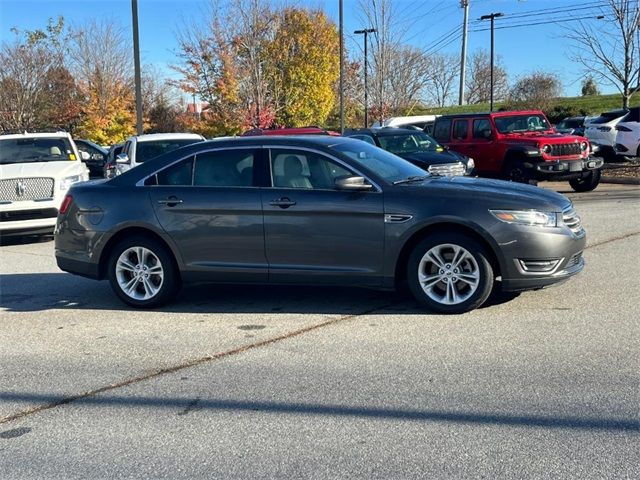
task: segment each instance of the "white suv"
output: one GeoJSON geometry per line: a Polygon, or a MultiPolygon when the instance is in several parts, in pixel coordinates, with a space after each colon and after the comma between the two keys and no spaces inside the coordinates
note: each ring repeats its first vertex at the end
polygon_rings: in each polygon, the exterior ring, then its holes
{"type": "Polygon", "coordinates": [[[617,132],[615,149],[618,155],[629,157],[635,156],[640,158],[640,107],[633,107],[629,112],[615,127],[617,132]]]}
{"type": "Polygon", "coordinates": [[[53,232],[61,203],[71,185],[77,182],[89,180],[89,173],[70,135],[64,132],[55,133],[30,133],[6,135],[0,135],[0,236],[31,234],[47,234],[53,232]]]}
{"type": "Polygon", "coordinates": [[[614,148],[617,132],[615,127],[629,111],[625,109],[601,113],[599,117],[592,119],[589,123],[585,125],[585,135],[591,143],[599,145],[600,149],[600,155],[609,159],[613,159],[616,155],[614,148]]]}
{"type": "Polygon", "coordinates": [[[150,134],[135,136],[128,138],[121,153],[116,158],[116,174],[120,174],[146,161],[181,147],[206,140],[203,136],[195,134],[185,133],[166,133],[162,134],[150,134]]]}

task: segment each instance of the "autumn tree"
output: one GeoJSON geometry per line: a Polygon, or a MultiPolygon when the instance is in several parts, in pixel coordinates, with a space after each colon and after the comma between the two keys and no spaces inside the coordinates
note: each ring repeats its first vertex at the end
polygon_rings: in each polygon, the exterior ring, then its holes
{"type": "MultiPolygon", "coordinates": [[[[485,103],[490,101],[491,70],[490,57],[487,51],[483,50],[478,50],[472,55],[468,71],[466,85],[466,100],[468,104],[485,103]]],[[[507,73],[502,63],[500,56],[496,56],[494,63],[494,100],[499,101],[508,97],[509,91],[508,78],[507,73]]]]}
{"type": "Polygon", "coordinates": [[[135,133],[135,111],[132,72],[132,51],[121,27],[113,21],[106,20],[98,21],[92,20],[74,28],[69,43],[69,56],[72,70],[77,78],[83,101],[82,119],[78,127],[78,134],[100,144],[114,144],[135,133]]]}
{"type": "Polygon", "coordinates": [[[636,90],[636,86],[640,85],[640,8],[637,0],[607,0],[602,8],[603,18],[590,22],[581,21],[565,34],[571,45],[571,58],[584,67],[585,71],[593,75],[603,82],[614,86],[620,91],[624,108],[629,107],[629,102],[636,90]]]}
{"type": "Polygon", "coordinates": [[[324,124],[335,102],[334,85],[339,76],[339,39],[335,24],[329,20],[323,12],[294,8],[286,8],[280,14],[280,18],[272,40],[265,50],[269,64],[267,80],[273,94],[277,123],[289,126],[300,126],[314,124],[324,124]]]}

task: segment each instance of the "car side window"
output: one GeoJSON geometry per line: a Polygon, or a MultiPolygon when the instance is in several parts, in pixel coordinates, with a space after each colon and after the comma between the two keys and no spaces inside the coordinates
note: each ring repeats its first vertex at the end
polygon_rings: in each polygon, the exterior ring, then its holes
{"type": "Polygon", "coordinates": [[[353,172],[322,155],[312,152],[299,150],[277,149],[271,149],[271,174],[273,186],[279,188],[314,189],[335,189],[335,179],[353,176],[353,172]]]}
{"type": "Polygon", "coordinates": [[[192,185],[193,169],[194,157],[189,158],[179,162],[160,171],[154,176],[150,177],[145,184],[148,185],[175,186],[188,186],[192,185]]]}
{"type": "Polygon", "coordinates": [[[231,149],[227,150],[220,150],[201,153],[196,155],[194,172],[193,177],[195,186],[228,187],[248,187],[253,186],[253,170],[254,166],[255,150],[247,149],[231,149]]]}
{"type": "Polygon", "coordinates": [[[489,120],[485,118],[481,119],[473,119],[473,139],[490,139],[491,135],[491,125],[489,120]]]}
{"type": "Polygon", "coordinates": [[[468,133],[468,122],[465,118],[465,120],[455,120],[453,127],[453,140],[466,140],[468,133]]]}
{"type": "Polygon", "coordinates": [[[350,137],[364,141],[371,144],[375,146],[376,145],[374,139],[369,135],[354,135],[350,137]]]}
{"type": "Polygon", "coordinates": [[[450,141],[451,123],[452,125],[451,119],[444,119],[437,121],[434,127],[433,135],[435,139],[439,142],[443,143],[447,143],[450,141]]]}

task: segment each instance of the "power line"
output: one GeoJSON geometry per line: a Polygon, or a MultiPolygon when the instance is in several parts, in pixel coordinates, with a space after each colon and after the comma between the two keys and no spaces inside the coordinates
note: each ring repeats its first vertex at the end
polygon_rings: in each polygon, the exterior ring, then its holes
{"type": "MultiPolygon", "coordinates": [[[[561,7],[554,7],[523,12],[506,13],[504,18],[511,20],[520,19],[534,16],[538,17],[543,16],[556,15],[561,13],[574,12],[576,11],[576,7],[568,7],[565,6],[561,7]]],[[[600,0],[599,1],[595,1],[583,3],[580,6],[581,13],[584,13],[584,10],[592,10],[605,7],[609,4],[600,0]]],[[[481,23],[480,19],[472,22],[476,24],[481,23]]]]}
{"type": "MultiPolygon", "coordinates": [[[[524,27],[540,25],[562,23],[591,19],[604,19],[607,17],[603,15],[597,17],[591,16],[587,16],[575,18],[562,19],[556,20],[546,20],[538,22],[528,22],[512,24],[505,25],[494,27],[494,29],[506,29],[524,27]]],[[[485,28],[481,29],[469,30],[472,32],[481,32],[490,30],[490,28],[485,28]]]]}

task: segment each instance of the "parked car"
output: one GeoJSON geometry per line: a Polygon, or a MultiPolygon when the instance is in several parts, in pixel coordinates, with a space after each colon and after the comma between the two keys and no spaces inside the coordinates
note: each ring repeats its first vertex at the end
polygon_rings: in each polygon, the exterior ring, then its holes
{"type": "Polygon", "coordinates": [[[105,162],[103,174],[104,178],[111,178],[117,175],[118,173],[116,166],[116,160],[117,156],[121,153],[124,147],[124,141],[110,146],[108,151],[107,158],[105,162]]]}
{"type": "Polygon", "coordinates": [[[388,128],[359,129],[346,131],[345,136],[362,140],[379,147],[399,156],[434,175],[450,176],[455,175],[468,175],[472,173],[474,168],[474,159],[449,150],[439,144],[432,138],[423,132],[418,130],[388,127],[388,128]]]}
{"type": "Polygon", "coordinates": [[[562,121],[555,125],[555,130],[562,134],[584,136],[585,132],[585,125],[596,117],[580,116],[575,117],[568,117],[562,120],[562,121]]]}
{"type": "Polygon", "coordinates": [[[87,160],[83,160],[89,170],[90,177],[95,178],[100,178],[104,177],[104,166],[107,160],[108,154],[108,150],[88,140],[80,139],[75,139],[74,141],[80,153],[85,152],[88,156],[87,160]]]}
{"type": "Polygon", "coordinates": [[[603,159],[593,156],[591,146],[586,138],[572,135],[561,135],[555,132],[542,111],[503,111],[494,113],[448,115],[437,118],[434,130],[434,136],[437,141],[464,155],[473,156],[475,163],[476,173],[481,176],[498,177],[517,182],[534,184],[540,180],[568,180],[573,189],[580,192],[594,190],[600,182],[603,159]]]}
{"type": "Polygon", "coordinates": [[[618,123],[615,128],[617,133],[616,134],[615,149],[618,155],[629,157],[636,157],[640,158],[640,107],[635,107],[630,109],[628,113],[618,123]]]}
{"type": "Polygon", "coordinates": [[[158,134],[150,134],[134,136],[127,139],[124,145],[122,152],[116,156],[116,175],[120,174],[145,162],[161,155],[165,153],[193,143],[200,142],[206,139],[202,136],[197,134],[183,133],[162,133],[158,134]]]}
{"type": "Polygon", "coordinates": [[[407,116],[393,117],[385,120],[381,123],[378,121],[374,122],[372,126],[374,128],[389,127],[412,128],[418,128],[428,134],[431,134],[435,120],[441,115],[416,115],[412,116],[407,116]]]}
{"type": "Polygon", "coordinates": [[[262,129],[258,128],[249,130],[243,133],[242,136],[255,136],[266,135],[270,136],[291,135],[321,135],[340,136],[338,132],[327,130],[317,126],[307,126],[303,127],[283,128],[262,129]]]}
{"type": "Polygon", "coordinates": [[[615,128],[616,126],[628,112],[627,108],[603,113],[599,116],[591,121],[585,128],[585,135],[591,143],[599,145],[600,149],[600,155],[608,161],[615,160],[616,153],[614,148],[616,141],[616,136],[617,132],[615,128]]]}
{"type": "Polygon", "coordinates": [[[560,194],[528,185],[466,177],[435,177],[403,159],[363,141],[348,138],[319,135],[315,137],[248,137],[197,143],[166,154],[109,180],[74,186],[67,195],[56,226],[55,257],[61,270],[97,279],[108,279],[117,297],[132,307],[152,308],[171,300],[183,282],[310,284],[361,286],[390,289],[407,282],[416,299],[431,311],[446,313],[466,312],[482,305],[495,287],[510,291],[537,289],[563,281],[582,270],[586,235],[569,199],[560,194]]]}
{"type": "Polygon", "coordinates": [[[30,234],[51,234],[54,228],[58,211],[69,188],[74,183],[88,180],[89,174],[87,167],[80,159],[80,155],[70,135],[64,132],[48,133],[25,133],[0,136],[0,237],[30,234]]]}

